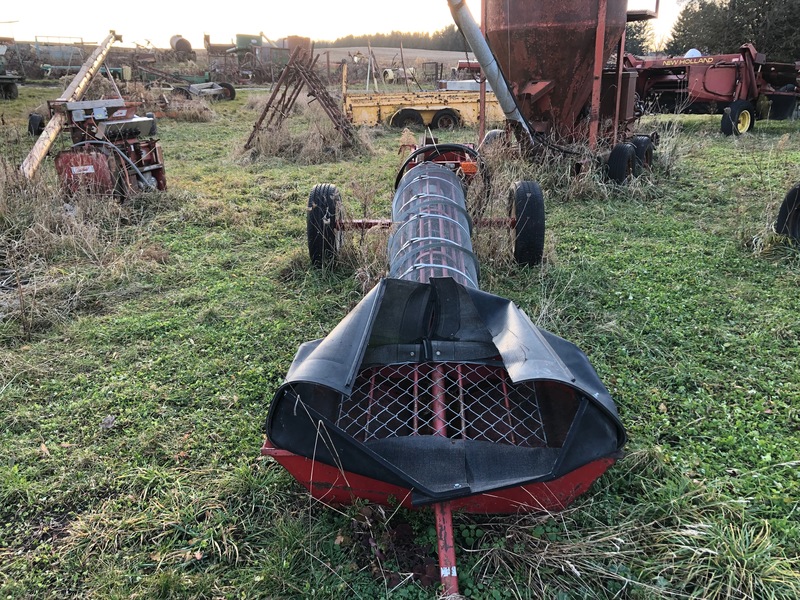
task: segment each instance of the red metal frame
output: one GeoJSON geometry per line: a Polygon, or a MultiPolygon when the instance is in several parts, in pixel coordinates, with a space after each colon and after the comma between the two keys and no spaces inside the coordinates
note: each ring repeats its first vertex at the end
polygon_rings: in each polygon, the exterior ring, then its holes
{"type": "Polygon", "coordinates": [[[638,71],[636,90],[643,99],[653,93],[686,94],[690,102],[731,102],[741,99],[753,102],[763,93],[779,93],[778,88],[788,83],[800,84],[800,64],[778,63],[768,63],[764,54],[758,52],[752,44],[743,44],[738,53],[693,57],[672,57],[656,59],[643,59],[630,54],[625,55],[625,65],[638,71]]]}
{"type": "MultiPolygon", "coordinates": [[[[349,505],[360,499],[386,506],[401,506],[412,509],[411,490],[350,472],[274,447],[267,438],[262,446],[261,455],[272,457],[284,468],[319,501],[334,505],[349,505]]],[[[514,514],[522,512],[554,512],[563,510],[589,489],[594,481],[616,462],[614,458],[601,458],[579,468],[555,480],[508,488],[449,501],[452,511],[479,514],[514,514]]]]}

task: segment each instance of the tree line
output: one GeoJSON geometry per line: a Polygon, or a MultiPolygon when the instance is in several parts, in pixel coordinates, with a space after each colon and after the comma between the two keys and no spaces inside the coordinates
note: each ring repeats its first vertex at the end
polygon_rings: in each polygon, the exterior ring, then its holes
{"type": "Polygon", "coordinates": [[[690,0],[683,8],[673,28],[671,38],[666,47],[667,52],[682,53],[691,48],[696,48],[706,54],[735,53],[743,43],[753,43],[757,50],[766,54],[769,61],[777,62],[793,62],[800,59],[800,0],[690,0]]]}
{"type": "Polygon", "coordinates": [[[331,41],[315,41],[315,48],[350,47],[361,47],[369,45],[377,47],[399,48],[401,44],[406,48],[443,51],[464,51],[469,49],[468,44],[455,25],[451,24],[442,29],[432,33],[424,32],[416,32],[412,33],[395,31],[388,33],[380,33],[368,35],[350,35],[331,41]]]}
{"type": "MultiPolygon", "coordinates": [[[[670,38],[661,47],[657,47],[651,23],[647,21],[628,23],[626,30],[626,50],[639,56],[653,51],[662,51],[672,54],[682,54],[693,47],[706,54],[735,53],[742,44],[750,42],[772,62],[793,62],[800,59],[800,0],[688,0],[684,5],[673,27],[670,38]]],[[[469,47],[456,27],[452,24],[432,33],[421,32],[411,33],[393,31],[387,34],[351,35],[331,41],[316,41],[316,48],[365,46],[398,48],[402,42],[403,47],[429,50],[466,51],[469,47]]]]}

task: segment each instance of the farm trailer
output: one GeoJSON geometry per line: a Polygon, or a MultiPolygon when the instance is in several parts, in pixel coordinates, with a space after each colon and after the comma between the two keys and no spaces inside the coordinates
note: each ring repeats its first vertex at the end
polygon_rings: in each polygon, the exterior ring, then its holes
{"type": "MultiPolygon", "coordinates": [[[[435,129],[449,129],[462,124],[477,125],[479,117],[479,93],[471,91],[441,91],[394,93],[350,93],[344,88],[343,93],[343,105],[346,115],[354,125],[364,125],[373,126],[385,123],[393,127],[420,126],[429,126],[435,129]]],[[[486,98],[486,122],[503,122],[505,117],[495,95],[487,91],[486,98]]]]}
{"type": "Polygon", "coordinates": [[[636,90],[641,98],[662,113],[684,110],[695,112],[723,112],[721,130],[724,135],[740,134],[753,128],[755,120],[762,117],[779,120],[789,118],[795,110],[800,82],[800,61],[793,63],[772,63],[751,44],[743,44],[738,53],[706,56],[692,56],[656,59],[644,59],[627,53],[624,60],[625,66],[637,71],[636,90]]]}
{"type": "Polygon", "coordinates": [[[11,71],[7,71],[7,62],[6,57],[8,46],[6,42],[12,40],[0,40],[0,98],[12,100],[17,99],[19,92],[17,83],[23,83],[25,78],[11,71]]]}

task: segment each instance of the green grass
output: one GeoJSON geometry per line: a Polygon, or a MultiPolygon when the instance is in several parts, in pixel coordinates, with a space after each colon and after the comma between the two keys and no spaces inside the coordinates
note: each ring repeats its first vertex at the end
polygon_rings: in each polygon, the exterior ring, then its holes
{"type": "MultiPolygon", "coordinates": [[[[299,344],[328,332],[361,297],[364,274],[357,258],[323,273],[309,268],[305,254],[304,204],[314,183],[336,183],[354,215],[386,215],[397,165],[398,133],[380,130],[370,135],[371,154],[301,166],[284,156],[248,160],[240,151],[257,115],[241,92],[233,102],[215,104],[212,123],[159,122],[170,192],[140,199],[118,221],[104,215],[99,238],[108,240],[98,260],[50,237],[32,236],[37,219],[3,220],[0,253],[13,249],[21,267],[50,282],[51,295],[22,288],[26,311],[20,318],[0,317],[0,596],[11,598],[434,598],[437,592],[409,582],[396,588],[376,573],[404,573],[389,536],[399,522],[412,527],[415,542],[435,557],[432,513],[320,507],[277,464],[259,457],[267,408],[299,344]],[[383,548],[383,560],[369,549],[369,538],[383,548]]],[[[679,117],[677,134],[666,135],[656,172],[626,189],[604,184],[589,172],[574,180],[543,173],[548,213],[548,262],[540,269],[517,269],[498,256],[482,256],[483,288],[516,301],[534,320],[584,349],[613,395],[630,436],[628,455],[564,514],[509,517],[456,516],[456,540],[462,591],[472,598],[795,598],[800,596],[798,507],[800,474],[800,253],[767,233],[784,193],[800,179],[800,140],[797,122],[758,123],[753,134],[730,140],[718,134],[718,117],[679,117]]],[[[19,99],[0,107],[10,125],[4,132],[3,158],[13,170],[33,143],[24,134],[26,114],[54,91],[25,86],[19,99]]],[[[57,215],[60,204],[48,161],[36,192],[5,178],[4,198],[24,191],[57,215]]],[[[289,135],[330,135],[295,116],[288,123],[289,135]]],[[[474,141],[474,131],[460,130],[442,136],[445,141],[474,141]]],[[[663,116],[641,127],[675,129],[663,116]]],[[[537,165],[515,165],[519,173],[540,173],[537,165]]]]}

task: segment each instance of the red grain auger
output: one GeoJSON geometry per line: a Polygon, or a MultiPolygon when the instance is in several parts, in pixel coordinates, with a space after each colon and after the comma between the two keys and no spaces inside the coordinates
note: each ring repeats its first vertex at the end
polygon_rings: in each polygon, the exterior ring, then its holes
{"type": "MultiPolygon", "coordinates": [[[[301,344],[282,386],[272,399],[267,420],[267,439],[261,452],[276,459],[317,499],[333,505],[361,500],[413,508],[431,506],[436,514],[441,581],[446,594],[458,593],[458,582],[451,512],[502,513],[563,510],[618,459],[626,438],[613,401],[584,354],[575,345],[534,325],[512,301],[479,290],[479,266],[471,244],[472,225],[467,211],[462,179],[449,167],[426,160],[408,169],[398,183],[392,206],[392,232],[388,243],[389,273],[325,338],[301,344]]],[[[309,248],[313,262],[335,260],[342,229],[338,191],[327,183],[312,190],[308,216],[309,248]]]]}

